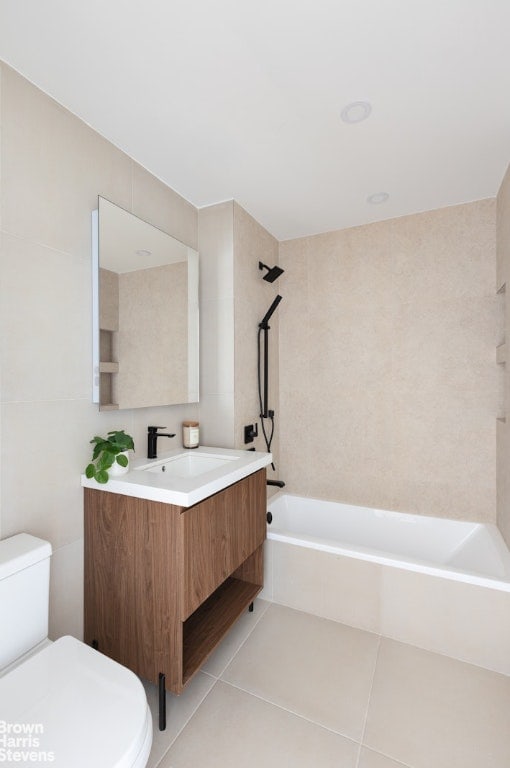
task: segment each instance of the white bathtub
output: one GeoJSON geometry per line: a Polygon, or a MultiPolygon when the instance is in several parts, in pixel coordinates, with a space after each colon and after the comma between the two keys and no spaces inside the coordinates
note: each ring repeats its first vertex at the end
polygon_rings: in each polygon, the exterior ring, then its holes
{"type": "Polygon", "coordinates": [[[274,518],[268,528],[268,537],[275,540],[337,554],[479,585],[510,592],[510,554],[496,525],[467,522],[387,511],[311,499],[278,492],[270,501],[268,508],[274,518]]]}
{"type": "Polygon", "coordinates": [[[273,520],[268,526],[266,582],[265,596],[274,601],[442,653],[510,675],[510,554],[496,526],[378,510],[304,498],[280,492],[269,500],[268,508],[273,520]]]}

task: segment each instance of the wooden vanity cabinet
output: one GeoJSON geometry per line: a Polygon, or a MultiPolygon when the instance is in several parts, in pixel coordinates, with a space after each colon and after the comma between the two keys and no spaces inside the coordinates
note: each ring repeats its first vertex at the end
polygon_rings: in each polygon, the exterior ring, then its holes
{"type": "Polygon", "coordinates": [[[253,600],[263,586],[263,543],[266,536],[266,470],[263,469],[188,508],[85,488],[85,641],[149,681],[157,683],[160,673],[165,674],[166,689],[178,694],[203,663],[234,622],[253,600]]]}

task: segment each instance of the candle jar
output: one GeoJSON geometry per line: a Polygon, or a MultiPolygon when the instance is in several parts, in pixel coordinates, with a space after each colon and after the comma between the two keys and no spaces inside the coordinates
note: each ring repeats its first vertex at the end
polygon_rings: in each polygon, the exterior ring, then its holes
{"type": "Polygon", "coordinates": [[[183,448],[197,448],[199,445],[199,422],[195,421],[185,421],[182,425],[182,432],[183,448]]]}

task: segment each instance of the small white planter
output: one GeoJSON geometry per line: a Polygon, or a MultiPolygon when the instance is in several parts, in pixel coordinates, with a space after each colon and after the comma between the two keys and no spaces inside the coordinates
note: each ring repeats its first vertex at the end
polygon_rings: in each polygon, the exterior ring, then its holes
{"type": "Polygon", "coordinates": [[[126,451],[118,454],[119,455],[123,455],[128,459],[128,463],[126,467],[124,467],[117,463],[116,458],[113,464],[108,470],[109,477],[115,477],[126,474],[129,470],[129,452],[126,451]]]}

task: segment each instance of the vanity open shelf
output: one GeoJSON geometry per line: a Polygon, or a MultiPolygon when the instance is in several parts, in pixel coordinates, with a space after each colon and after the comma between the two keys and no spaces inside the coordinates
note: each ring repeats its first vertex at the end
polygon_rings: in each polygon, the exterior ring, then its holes
{"type": "Polygon", "coordinates": [[[157,684],[163,674],[166,689],[179,694],[224,636],[233,623],[250,604],[263,586],[263,544],[266,534],[266,468],[257,471],[193,505],[186,507],[85,487],[85,641],[96,646],[102,652],[131,669],[141,677],[157,684]]]}
{"type": "Polygon", "coordinates": [[[193,675],[201,666],[235,621],[253,601],[260,590],[261,585],[243,581],[230,576],[187,620],[183,624],[183,684],[185,685],[193,675]]]}

